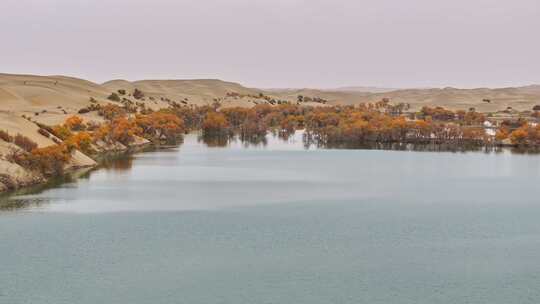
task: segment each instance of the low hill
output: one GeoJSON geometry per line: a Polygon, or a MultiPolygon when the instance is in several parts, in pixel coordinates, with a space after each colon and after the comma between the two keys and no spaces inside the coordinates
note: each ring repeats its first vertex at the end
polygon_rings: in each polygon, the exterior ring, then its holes
{"type": "Polygon", "coordinates": [[[332,90],[333,91],[355,92],[372,93],[384,93],[394,91],[398,89],[392,88],[372,87],[355,86],[351,86],[349,87],[342,87],[332,90]]]}
{"type": "MultiPolygon", "coordinates": [[[[210,104],[217,101],[224,106],[252,106],[258,103],[266,103],[270,100],[296,102],[299,96],[309,97],[305,100],[319,99],[330,104],[355,104],[367,102],[376,102],[387,97],[394,103],[409,103],[414,110],[426,105],[446,107],[452,109],[467,109],[473,107],[480,111],[498,111],[511,107],[518,110],[530,110],[535,105],[540,104],[540,85],[535,85],[522,87],[490,89],[486,88],[470,89],[447,88],[439,89],[403,89],[395,90],[389,89],[371,88],[374,92],[369,92],[370,88],[352,87],[333,90],[301,89],[276,89],[268,90],[245,87],[237,83],[212,79],[190,80],[144,80],[138,81],[114,80],[99,84],[82,79],[63,76],[44,76],[0,74],[0,111],[9,112],[19,115],[31,116],[37,121],[53,125],[63,120],[66,115],[77,113],[79,109],[88,106],[91,98],[100,103],[115,103],[106,98],[112,93],[125,89],[126,95],[120,97],[135,101],[133,94],[135,88],[143,92],[144,97],[137,100],[154,109],[166,107],[171,103],[186,104],[210,104]]],[[[320,103],[310,103],[314,105],[320,105],[320,103]]]]}
{"type": "Polygon", "coordinates": [[[531,110],[533,106],[540,103],[540,86],[525,86],[527,87],[506,88],[488,89],[490,88],[467,89],[448,88],[438,89],[411,89],[397,90],[388,92],[371,94],[352,100],[344,101],[345,103],[370,102],[388,98],[395,103],[410,103],[413,109],[417,109],[425,105],[432,106],[440,106],[456,110],[459,109],[467,109],[473,107],[482,112],[492,112],[506,109],[508,106],[518,110],[531,110]]]}
{"type": "MultiPolygon", "coordinates": [[[[131,82],[124,80],[115,80],[104,83],[102,86],[110,91],[116,91],[119,89],[124,89],[131,92],[137,89],[144,92],[145,96],[150,97],[160,102],[161,98],[179,102],[184,101],[190,104],[198,104],[198,105],[211,103],[219,99],[225,99],[228,93],[237,93],[241,95],[251,95],[255,96],[259,94],[261,90],[247,88],[237,83],[211,79],[202,79],[198,80],[144,80],[131,82]]],[[[247,106],[250,104],[244,104],[240,103],[237,105],[243,105],[247,106]]]]}
{"type": "Polygon", "coordinates": [[[533,106],[540,104],[540,85],[527,86],[511,88],[500,88],[492,89],[488,88],[468,89],[449,88],[413,89],[406,89],[392,90],[381,92],[370,92],[347,90],[348,89],[330,90],[300,89],[271,90],[273,93],[284,98],[292,99],[299,95],[306,96],[316,96],[326,99],[331,104],[354,104],[374,102],[387,98],[393,103],[409,103],[414,111],[424,106],[440,106],[455,110],[461,109],[466,110],[473,107],[482,112],[495,112],[511,107],[517,110],[531,110],[533,106]]]}

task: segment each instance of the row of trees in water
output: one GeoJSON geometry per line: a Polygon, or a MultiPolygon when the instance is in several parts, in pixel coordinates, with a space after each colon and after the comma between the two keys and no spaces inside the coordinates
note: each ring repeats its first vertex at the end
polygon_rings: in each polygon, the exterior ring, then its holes
{"type": "Polygon", "coordinates": [[[532,147],[540,147],[540,127],[523,122],[517,124],[503,123],[494,136],[487,134],[483,124],[486,119],[484,115],[473,110],[455,112],[438,107],[434,108],[425,107],[413,115],[406,115],[401,113],[402,106],[398,107],[385,102],[374,104],[365,104],[354,106],[336,106],[310,107],[288,104],[274,106],[263,104],[248,108],[239,107],[221,108],[215,105],[209,106],[191,106],[177,105],[156,112],[145,108],[144,112],[133,113],[117,105],[111,104],[94,108],[104,119],[104,123],[86,122],[79,116],[71,116],[62,124],[55,126],[41,126],[39,133],[54,140],[57,144],[51,147],[39,148],[28,139],[17,139],[28,148],[13,152],[9,159],[23,166],[50,175],[60,174],[75,149],[79,150],[89,155],[95,155],[118,143],[129,146],[144,138],[156,144],[175,144],[181,141],[183,133],[200,129],[203,136],[208,142],[223,143],[236,136],[244,141],[257,142],[263,140],[270,130],[285,138],[299,129],[305,129],[305,141],[322,146],[343,144],[353,146],[360,146],[367,143],[386,144],[425,144],[466,146],[495,146],[506,142],[516,145],[532,147]]]}
{"type": "Polygon", "coordinates": [[[236,134],[243,140],[257,140],[264,136],[271,130],[285,137],[298,129],[305,129],[306,140],[322,146],[336,144],[361,145],[367,143],[395,143],[434,144],[462,146],[489,146],[512,145],[533,148],[540,147],[540,126],[528,122],[524,120],[504,121],[496,128],[490,123],[490,133],[484,124],[487,120],[485,115],[472,109],[468,111],[453,111],[439,107],[424,107],[418,112],[405,115],[396,111],[396,106],[384,102],[376,104],[364,104],[353,106],[307,107],[295,105],[280,105],[276,106],[258,105],[252,108],[227,108],[218,110],[211,107],[182,107],[171,110],[186,123],[186,127],[192,130],[201,129],[204,136],[229,136],[236,134]]]}
{"type": "MultiPolygon", "coordinates": [[[[71,117],[62,125],[54,127],[51,132],[69,143],[74,138],[77,143],[79,138],[90,138],[93,143],[100,141],[107,143],[118,142],[129,146],[138,135],[158,144],[176,144],[183,134],[190,131],[201,130],[204,138],[227,138],[238,136],[241,140],[256,141],[265,136],[270,130],[284,136],[290,135],[299,129],[305,129],[306,136],[312,141],[320,145],[339,143],[359,144],[372,142],[379,143],[424,143],[466,145],[499,145],[503,143],[524,146],[540,146],[540,127],[524,121],[510,122],[502,122],[494,136],[487,133],[483,124],[486,120],[485,115],[472,109],[468,111],[453,111],[439,107],[434,108],[424,107],[413,115],[396,115],[392,104],[385,107],[383,102],[383,106],[368,104],[353,106],[308,107],[290,104],[273,106],[264,104],[248,108],[242,107],[220,108],[216,106],[176,106],[154,112],[150,111],[143,114],[129,114],[117,105],[109,105],[101,108],[100,114],[108,121],[100,125],[89,123],[84,124],[78,116],[71,117]]],[[[90,150],[82,149],[91,154],[90,150]]]]}

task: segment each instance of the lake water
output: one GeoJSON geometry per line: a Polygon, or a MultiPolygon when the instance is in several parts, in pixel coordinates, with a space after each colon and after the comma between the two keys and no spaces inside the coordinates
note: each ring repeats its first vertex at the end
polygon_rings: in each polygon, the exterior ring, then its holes
{"type": "Polygon", "coordinates": [[[0,211],[0,304],[43,303],[153,303],[296,303],[540,303],[540,156],[474,152],[467,153],[305,149],[299,134],[286,143],[270,136],[267,146],[245,146],[240,143],[210,148],[190,134],[178,149],[139,154],[110,164],[84,178],[37,194],[5,198],[3,203],[23,207],[0,211]]]}

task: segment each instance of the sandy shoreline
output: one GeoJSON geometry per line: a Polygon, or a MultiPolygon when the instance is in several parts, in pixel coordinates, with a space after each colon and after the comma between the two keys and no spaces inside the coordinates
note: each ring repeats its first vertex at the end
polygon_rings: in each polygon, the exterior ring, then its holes
{"type": "MultiPolygon", "coordinates": [[[[0,187],[0,195],[4,195],[8,196],[21,191],[26,191],[38,186],[46,188],[48,184],[53,183],[58,180],[64,180],[67,178],[77,178],[82,175],[92,171],[98,169],[106,162],[119,157],[123,157],[156,149],[163,148],[161,147],[155,147],[151,142],[145,142],[144,144],[128,147],[123,150],[107,151],[92,156],[94,161],[93,164],[78,166],[72,166],[65,170],[63,175],[49,178],[45,178],[34,173],[25,171],[20,171],[23,177],[21,179],[20,175],[12,174],[17,176],[15,183],[11,182],[12,187],[0,187]]],[[[0,186],[4,185],[2,178],[3,174],[0,174],[0,186]]],[[[0,170],[5,170],[2,166],[2,160],[0,160],[0,170]]],[[[17,166],[16,164],[8,163],[11,166],[17,166]]]]}

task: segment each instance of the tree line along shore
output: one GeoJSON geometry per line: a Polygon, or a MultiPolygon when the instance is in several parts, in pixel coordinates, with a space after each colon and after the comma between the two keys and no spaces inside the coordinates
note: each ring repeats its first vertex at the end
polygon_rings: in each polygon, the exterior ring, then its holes
{"type": "MultiPolygon", "coordinates": [[[[474,109],[453,111],[442,107],[423,107],[418,111],[410,112],[407,104],[394,104],[385,99],[378,102],[355,105],[329,105],[315,106],[286,102],[259,104],[249,107],[225,107],[217,101],[208,105],[189,105],[181,103],[170,103],[167,108],[156,110],[146,107],[144,103],[132,102],[119,97],[126,94],[125,89],[110,94],[109,99],[118,103],[103,104],[91,99],[89,105],[83,108],[60,124],[50,125],[32,121],[31,117],[21,117],[36,125],[36,131],[40,136],[51,140],[52,144],[42,147],[29,137],[0,130],[0,143],[6,148],[0,159],[26,172],[31,178],[19,180],[15,175],[0,171],[0,190],[13,190],[29,184],[40,183],[65,173],[71,160],[79,153],[90,159],[97,159],[102,155],[113,152],[130,150],[150,145],[175,145],[181,142],[183,134],[192,131],[201,131],[202,137],[210,141],[225,142],[234,137],[244,141],[261,141],[270,130],[285,137],[300,129],[305,130],[305,140],[320,146],[344,145],[357,146],[368,143],[431,144],[456,146],[513,146],[529,149],[540,148],[540,127],[537,123],[540,107],[534,109],[527,118],[497,120],[491,115],[478,112],[474,109]],[[101,119],[101,123],[85,118],[90,113],[97,114],[101,119]]],[[[136,89],[131,95],[138,99],[145,94],[136,89]]],[[[87,166],[95,166],[96,162],[90,161],[87,166]]]]}

